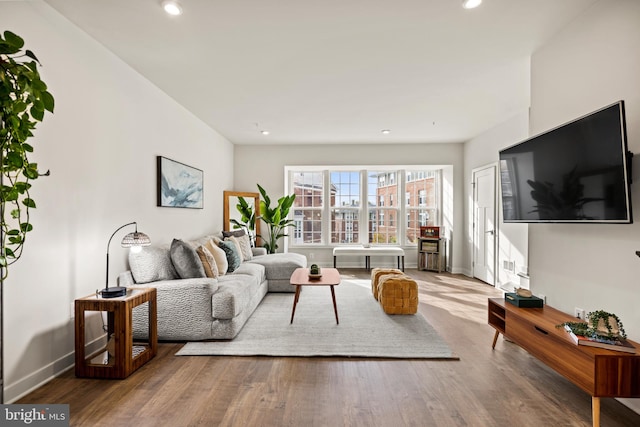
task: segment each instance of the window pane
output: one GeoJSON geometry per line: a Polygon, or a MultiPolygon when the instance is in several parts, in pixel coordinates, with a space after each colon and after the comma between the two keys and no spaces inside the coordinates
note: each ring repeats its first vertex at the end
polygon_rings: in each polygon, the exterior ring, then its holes
{"type": "Polygon", "coordinates": [[[295,226],[292,234],[293,244],[317,244],[322,243],[322,213],[320,210],[302,209],[295,209],[293,219],[295,226]]]}
{"type": "Polygon", "coordinates": [[[293,191],[296,196],[294,203],[294,213],[293,220],[295,224],[291,239],[293,244],[318,244],[322,243],[322,210],[324,194],[323,193],[324,185],[323,172],[294,172],[292,181],[293,185],[293,191]]]}
{"type": "Polygon", "coordinates": [[[333,209],[332,212],[331,239],[331,243],[359,243],[359,209],[333,209]]]}
{"type": "Polygon", "coordinates": [[[397,200],[398,192],[398,186],[396,178],[397,171],[367,171],[367,196],[369,204],[369,212],[370,220],[368,238],[370,243],[391,244],[398,243],[398,228],[397,219],[398,211],[393,200],[397,200]]]}
{"type": "Polygon", "coordinates": [[[419,233],[420,226],[434,225],[438,225],[438,186],[439,172],[427,170],[419,171],[406,171],[406,204],[407,208],[406,213],[407,216],[406,221],[407,225],[406,236],[407,243],[416,243],[419,233]]]}
{"type": "Polygon", "coordinates": [[[341,171],[339,172],[331,172],[330,174],[332,198],[331,199],[331,207],[360,207],[360,173],[357,171],[341,171]]]}
{"type": "Polygon", "coordinates": [[[294,207],[322,207],[323,203],[323,176],[322,172],[295,172],[293,175],[293,179],[294,193],[296,196],[294,203],[294,207]]]}

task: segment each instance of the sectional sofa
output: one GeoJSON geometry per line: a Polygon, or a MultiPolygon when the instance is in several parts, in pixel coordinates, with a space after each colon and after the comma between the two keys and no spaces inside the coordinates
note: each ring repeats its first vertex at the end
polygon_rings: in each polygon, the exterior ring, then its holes
{"type": "MultiPolygon", "coordinates": [[[[168,341],[190,341],[216,339],[234,339],[267,292],[292,292],[296,290],[288,282],[295,268],[307,266],[306,256],[294,253],[267,254],[263,248],[239,248],[235,240],[237,252],[244,252],[239,263],[233,260],[233,243],[229,244],[229,236],[205,236],[194,241],[187,242],[175,240],[169,245],[145,247],[140,253],[130,253],[129,258],[129,270],[119,275],[119,286],[139,288],[157,288],[158,339],[168,341]],[[220,246],[225,249],[224,257],[219,251],[220,246]],[[225,270],[223,257],[229,265],[225,270]],[[212,270],[218,270],[216,275],[212,270]]],[[[143,305],[136,307],[134,314],[134,337],[143,337],[147,334],[148,310],[143,305]]]]}

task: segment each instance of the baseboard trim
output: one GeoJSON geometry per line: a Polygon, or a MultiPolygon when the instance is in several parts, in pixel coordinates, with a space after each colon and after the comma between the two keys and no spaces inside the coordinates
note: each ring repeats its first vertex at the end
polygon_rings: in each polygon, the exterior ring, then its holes
{"type": "MultiPolygon", "coordinates": [[[[75,362],[75,350],[46,365],[34,372],[13,383],[6,386],[4,390],[4,403],[11,404],[69,370],[74,368],[75,362]]],[[[92,354],[104,347],[106,334],[95,339],[86,346],[86,354],[92,354]]]]}

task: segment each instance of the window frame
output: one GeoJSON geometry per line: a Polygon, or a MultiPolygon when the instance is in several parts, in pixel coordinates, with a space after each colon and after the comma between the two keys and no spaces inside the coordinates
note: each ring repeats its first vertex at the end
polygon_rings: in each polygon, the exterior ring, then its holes
{"type": "MultiPolygon", "coordinates": [[[[394,245],[416,247],[417,239],[412,240],[408,235],[410,215],[410,210],[418,208],[428,208],[430,212],[435,209],[435,218],[428,218],[434,225],[442,225],[443,200],[442,196],[443,186],[443,166],[425,165],[417,165],[405,166],[398,165],[354,166],[285,166],[285,194],[292,194],[294,186],[293,177],[295,173],[319,172],[323,174],[323,203],[321,216],[322,221],[320,242],[308,243],[295,243],[295,231],[289,231],[285,246],[293,248],[328,247],[368,244],[370,231],[380,229],[378,214],[373,221],[371,217],[372,212],[393,211],[396,213],[383,216],[387,217],[393,216],[397,239],[397,243],[370,243],[377,246],[394,245]],[[332,206],[331,197],[331,172],[360,172],[360,206],[332,206]],[[350,243],[332,243],[332,214],[337,208],[357,212],[358,226],[357,241],[350,243]],[[377,206],[369,206],[368,197],[368,174],[374,172],[388,172],[394,179],[384,178],[385,186],[397,185],[393,205],[377,206]],[[411,205],[406,195],[412,196],[407,188],[408,173],[415,180],[422,179],[426,176],[432,176],[427,172],[435,172],[435,206],[425,206],[411,205]]],[[[417,192],[413,196],[418,203],[418,196],[417,192]]],[[[381,185],[378,178],[377,186],[381,185]]],[[[292,207],[292,213],[296,209],[292,207]]]]}

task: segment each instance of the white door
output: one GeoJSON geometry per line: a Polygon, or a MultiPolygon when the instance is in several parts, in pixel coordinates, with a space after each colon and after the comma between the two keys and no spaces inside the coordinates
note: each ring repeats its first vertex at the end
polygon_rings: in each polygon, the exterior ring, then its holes
{"type": "Polygon", "coordinates": [[[497,231],[496,204],[496,166],[493,165],[473,170],[473,259],[473,276],[495,287],[496,263],[496,235],[497,231]]]}

